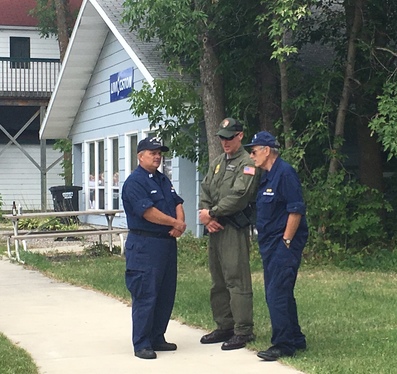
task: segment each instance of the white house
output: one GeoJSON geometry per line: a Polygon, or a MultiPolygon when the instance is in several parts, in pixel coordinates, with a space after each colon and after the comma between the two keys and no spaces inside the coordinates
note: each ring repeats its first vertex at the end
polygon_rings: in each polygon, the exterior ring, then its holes
{"type": "MultiPolygon", "coordinates": [[[[146,80],[150,85],[154,79],[165,77],[170,74],[161,62],[153,44],[140,42],[129,30],[127,26],[120,23],[124,0],[84,0],[77,20],[57,83],[40,130],[40,139],[71,138],[73,145],[73,183],[83,187],[80,202],[80,209],[101,208],[122,208],[120,193],[123,182],[137,165],[136,149],[138,141],[155,131],[150,129],[147,117],[136,117],[131,114],[130,105],[126,97],[132,88],[139,89],[146,80]]],[[[164,160],[163,171],[168,174],[178,192],[184,199],[188,230],[199,236],[201,227],[198,221],[197,212],[199,188],[199,175],[195,165],[185,159],[177,157],[164,160]]],[[[120,227],[127,226],[124,214],[114,220],[114,225],[120,227]]],[[[89,216],[87,220],[91,223],[100,223],[97,216],[89,216]]]]}
{"type": "MultiPolygon", "coordinates": [[[[63,178],[59,174],[63,171],[59,162],[62,156],[59,151],[55,151],[52,146],[53,142],[40,140],[38,135],[40,123],[44,117],[45,109],[55,85],[60,68],[59,49],[56,38],[42,39],[37,28],[37,21],[28,12],[36,6],[36,0],[0,0],[0,168],[1,172],[0,183],[0,194],[2,198],[4,211],[10,210],[14,200],[26,210],[52,209],[52,196],[48,189],[51,186],[64,184],[63,178]]],[[[76,9],[81,4],[81,0],[72,0],[71,5],[76,9]]]]}

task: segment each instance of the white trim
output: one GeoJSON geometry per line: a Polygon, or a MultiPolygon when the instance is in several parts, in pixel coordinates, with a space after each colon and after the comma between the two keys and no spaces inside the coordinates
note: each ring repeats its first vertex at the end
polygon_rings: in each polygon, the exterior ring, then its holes
{"type": "Polygon", "coordinates": [[[108,17],[96,0],[89,0],[94,7],[105,22],[106,24],[133,61],[151,87],[155,86],[154,85],[154,81],[153,76],[149,72],[145,66],[141,61],[136,54],[122,36],[115,26],[108,17]]]}
{"type": "Polygon", "coordinates": [[[58,77],[54,90],[50,98],[50,100],[46,110],[42,125],[39,132],[39,137],[41,140],[45,129],[47,126],[48,118],[51,112],[58,93],[61,82],[66,68],[70,53],[76,37],[77,31],[80,25],[82,16],[87,4],[88,0],[84,0],[82,4],[73,29],[64,58],[58,77]]]}

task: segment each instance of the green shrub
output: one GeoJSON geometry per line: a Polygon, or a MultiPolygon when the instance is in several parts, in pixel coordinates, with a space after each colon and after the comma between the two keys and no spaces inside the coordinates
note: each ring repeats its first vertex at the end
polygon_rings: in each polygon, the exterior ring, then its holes
{"type": "Polygon", "coordinates": [[[386,239],[386,231],[384,231],[380,211],[392,211],[391,206],[380,192],[362,185],[343,170],[332,176],[324,177],[324,170],[318,170],[312,174],[310,183],[306,181],[304,187],[308,221],[310,230],[310,240],[309,245],[313,251],[318,251],[329,256],[338,256],[344,253],[355,253],[363,247],[368,247],[372,244],[386,239]]]}
{"type": "Polygon", "coordinates": [[[45,219],[33,218],[25,218],[18,221],[18,228],[21,230],[30,230],[53,231],[60,231],[75,230],[79,227],[77,223],[67,224],[62,223],[59,218],[49,218],[45,219]]]}

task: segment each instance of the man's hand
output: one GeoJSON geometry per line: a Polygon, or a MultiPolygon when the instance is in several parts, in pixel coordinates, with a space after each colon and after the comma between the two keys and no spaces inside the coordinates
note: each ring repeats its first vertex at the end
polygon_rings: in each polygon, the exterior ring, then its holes
{"type": "Polygon", "coordinates": [[[224,229],[224,228],[219,222],[218,223],[216,218],[212,218],[210,222],[206,225],[206,227],[209,233],[213,233],[218,232],[224,229]]]}
{"type": "Polygon", "coordinates": [[[186,223],[184,221],[177,219],[176,219],[173,225],[173,229],[171,231],[175,230],[174,229],[180,232],[180,233],[179,237],[186,229],[186,223]]]}
{"type": "Polygon", "coordinates": [[[180,231],[174,228],[170,230],[169,233],[170,236],[177,238],[181,236],[182,236],[183,232],[180,231]]]}
{"type": "Polygon", "coordinates": [[[203,210],[199,210],[199,219],[201,223],[207,226],[212,219],[209,214],[209,210],[207,209],[201,209],[203,210]]]}
{"type": "Polygon", "coordinates": [[[217,218],[212,218],[209,214],[209,210],[207,209],[201,209],[203,210],[199,210],[199,218],[201,223],[205,225],[208,231],[208,232],[213,233],[217,232],[224,229],[224,228],[217,220],[217,218]]]}

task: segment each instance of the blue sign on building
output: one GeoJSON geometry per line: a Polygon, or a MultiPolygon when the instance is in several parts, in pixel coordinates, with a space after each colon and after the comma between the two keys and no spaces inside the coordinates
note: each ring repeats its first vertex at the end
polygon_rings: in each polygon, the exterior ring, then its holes
{"type": "Polygon", "coordinates": [[[125,70],[111,75],[110,78],[110,103],[128,97],[129,93],[131,93],[133,85],[133,68],[129,68],[125,70]]]}

